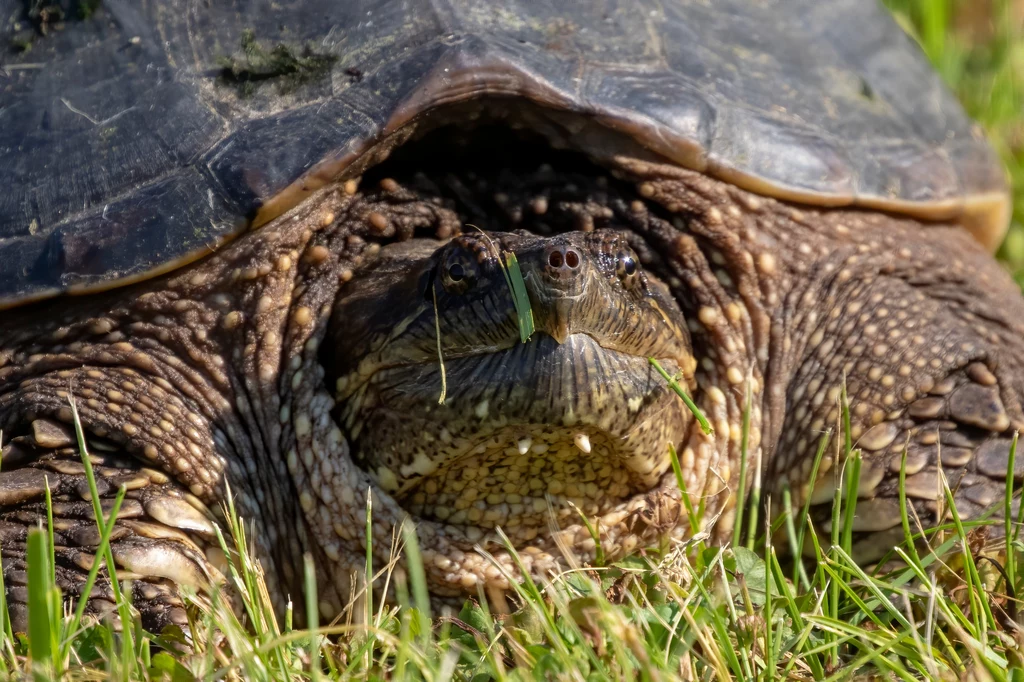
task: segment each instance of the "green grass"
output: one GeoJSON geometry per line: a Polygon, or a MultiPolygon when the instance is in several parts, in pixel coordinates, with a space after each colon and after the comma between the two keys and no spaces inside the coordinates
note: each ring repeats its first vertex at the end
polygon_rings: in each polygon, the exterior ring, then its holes
{"type": "MultiPolygon", "coordinates": [[[[11,633],[0,571],[0,678],[42,679],[352,679],[495,680],[548,679],[840,680],[854,678],[1024,680],[1023,638],[1013,624],[1020,606],[1012,596],[1024,593],[1020,520],[1010,516],[1011,477],[1007,481],[1004,560],[999,568],[972,552],[975,523],[955,517],[948,525],[927,534],[927,544],[907,543],[893,554],[904,562],[891,573],[869,573],[852,561],[854,536],[844,529],[853,517],[860,457],[848,438],[832,439],[831,433],[850,433],[839,424],[821,438],[814,472],[827,452],[840,448],[843,462],[828,475],[838,475],[830,532],[822,535],[808,525],[807,505],[794,510],[790,493],[765,501],[769,518],[759,520],[757,503],[739,516],[731,548],[710,547],[699,532],[688,544],[669,544],[613,564],[569,571],[546,585],[527,581],[515,587],[520,606],[513,614],[491,612],[485,600],[468,600],[458,613],[432,613],[413,526],[405,526],[400,536],[408,564],[400,571],[394,561],[374,567],[371,546],[366,547],[365,581],[394,587],[395,603],[364,599],[334,622],[294,629],[291,608],[283,615],[273,612],[262,576],[230,497],[225,508],[228,536],[219,538],[230,563],[227,578],[235,600],[234,612],[222,594],[186,595],[190,625],[156,634],[144,632],[125,595],[131,592],[113,576],[121,630],[85,615],[83,602],[63,599],[54,583],[52,518],[33,529],[28,542],[29,633],[11,633]],[[811,554],[807,563],[779,559],[801,547],[811,554]]],[[[920,42],[972,114],[985,125],[1010,170],[1016,203],[1014,222],[1000,256],[1019,280],[1024,280],[1024,219],[1022,62],[1024,51],[1020,21],[1009,3],[891,0],[889,4],[920,42]]],[[[100,511],[91,470],[87,468],[101,541],[88,585],[112,565],[109,540],[119,502],[106,518],[100,511]]],[[[305,558],[306,594],[293,596],[315,614],[317,599],[311,558],[305,558]]],[[[705,507],[685,497],[691,527],[697,531],[705,507]]],[[[901,522],[908,539],[917,533],[917,521],[904,512],[901,522]]],[[[675,451],[670,455],[681,489],[684,484],[675,451]]],[[[373,512],[368,498],[365,517],[369,530],[373,512]]]]}
{"type": "Polygon", "coordinates": [[[970,115],[982,124],[1008,170],[1014,201],[1013,221],[999,255],[1019,282],[1024,284],[1024,5],[1018,0],[885,0],[900,22],[918,41],[947,84],[954,90],[970,115]]]}
{"type": "MultiPolygon", "coordinates": [[[[330,623],[311,623],[310,629],[293,629],[290,606],[280,626],[230,493],[224,509],[229,537],[220,536],[221,548],[230,559],[227,580],[235,601],[235,611],[218,590],[206,596],[185,592],[190,624],[185,632],[173,626],[158,634],[145,633],[113,569],[116,609],[125,628],[82,616],[84,602],[71,599],[65,607],[53,575],[52,513],[30,533],[28,543],[29,632],[4,638],[0,651],[0,675],[37,679],[329,679],[517,680],[524,679],[839,679],[881,674],[890,679],[963,679],[1021,680],[1022,653],[1011,623],[1017,603],[1005,596],[1024,589],[1016,561],[1024,547],[1016,536],[1021,520],[999,521],[1007,531],[1001,572],[972,552],[972,527],[954,513],[952,523],[925,534],[926,545],[907,544],[894,552],[902,562],[891,572],[868,572],[853,561],[853,536],[846,530],[854,514],[860,456],[847,437],[834,442],[824,437],[814,469],[827,447],[841,449],[828,547],[809,524],[806,510],[790,510],[787,494],[773,522],[739,521],[731,548],[709,547],[700,533],[685,544],[668,544],[610,565],[570,570],[545,585],[529,579],[515,585],[517,612],[492,614],[485,599],[468,600],[458,613],[432,614],[414,526],[405,523],[397,552],[406,558],[375,569],[368,544],[365,578],[377,586],[394,585],[395,604],[364,599],[330,623]],[[813,556],[805,565],[781,560],[773,542],[782,539],[790,547],[808,546],[813,556]]],[[[88,583],[113,564],[108,540],[125,490],[121,487],[110,515],[103,516],[96,493],[92,495],[101,540],[88,583]]],[[[317,613],[316,581],[311,558],[305,557],[305,612],[317,613]]],[[[79,446],[91,491],[97,489],[79,426],[79,446]]],[[[918,523],[904,513],[901,520],[907,538],[913,538],[918,523]]],[[[689,507],[693,528],[699,528],[704,507],[689,507]]],[[[841,424],[849,424],[849,409],[843,392],[841,424]]],[[[367,499],[366,524],[372,526],[372,507],[367,499]]],[[[1014,480],[1007,476],[1007,511],[1014,480]]]]}

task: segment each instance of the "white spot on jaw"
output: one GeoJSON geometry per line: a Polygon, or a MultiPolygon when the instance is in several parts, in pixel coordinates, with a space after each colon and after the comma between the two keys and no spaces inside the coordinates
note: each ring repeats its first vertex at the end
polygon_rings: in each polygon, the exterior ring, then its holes
{"type": "Polygon", "coordinates": [[[381,487],[390,492],[392,492],[398,489],[398,483],[397,478],[393,472],[384,466],[380,466],[377,471],[377,477],[381,487]]]}
{"type": "Polygon", "coordinates": [[[478,403],[474,409],[474,413],[476,417],[480,419],[484,419],[488,416],[489,410],[489,403],[487,399],[485,399],[478,403]]]}
{"type": "Polygon", "coordinates": [[[517,445],[518,447],[518,451],[520,455],[526,455],[530,448],[532,444],[532,440],[529,438],[524,438],[519,441],[517,445]]]}
{"type": "Polygon", "coordinates": [[[588,435],[584,433],[577,433],[574,438],[574,443],[583,453],[588,454],[591,452],[591,443],[588,435]]]}
{"type": "Polygon", "coordinates": [[[436,463],[431,460],[424,452],[417,452],[411,464],[406,466],[402,467],[402,472],[403,476],[408,476],[412,474],[427,475],[433,472],[437,467],[436,463]]]}

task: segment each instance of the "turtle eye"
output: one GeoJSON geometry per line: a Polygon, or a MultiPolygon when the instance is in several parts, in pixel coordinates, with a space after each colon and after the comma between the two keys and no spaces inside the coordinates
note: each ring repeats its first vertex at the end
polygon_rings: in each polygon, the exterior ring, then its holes
{"type": "Polygon", "coordinates": [[[620,280],[627,285],[634,282],[639,271],[639,265],[636,256],[631,251],[619,252],[616,258],[616,273],[620,280]]]}
{"type": "Polygon", "coordinates": [[[464,279],[465,275],[464,267],[459,263],[451,263],[447,269],[447,275],[449,280],[456,283],[464,279]]]}
{"type": "Polygon", "coordinates": [[[466,292],[473,284],[476,278],[476,266],[467,259],[465,253],[453,252],[441,265],[441,282],[448,293],[459,294],[466,292]]]}

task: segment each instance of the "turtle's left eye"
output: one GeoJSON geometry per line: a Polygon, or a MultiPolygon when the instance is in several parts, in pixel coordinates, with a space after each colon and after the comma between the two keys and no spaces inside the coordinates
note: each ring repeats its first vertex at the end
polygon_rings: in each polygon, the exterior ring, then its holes
{"type": "Polygon", "coordinates": [[[616,260],[616,273],[620,280],[627,286],[636,281],[639,270],[639,264],[636,255],[630,250],[617,253],[616,260]]]}

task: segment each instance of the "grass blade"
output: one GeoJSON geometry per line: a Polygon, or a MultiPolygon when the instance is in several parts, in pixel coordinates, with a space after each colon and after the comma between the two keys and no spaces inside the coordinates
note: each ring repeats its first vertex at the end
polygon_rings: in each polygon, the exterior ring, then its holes
{"type": "Polygon", "coordinates": [[[317,633],[319,626],[319,615],[316,573],[312,556],[307,552],[303,558],[307,629],[309,630],[308,641],[308,648],[310,672],[310,680],[319,680],[321,671],[320,660],[320,639],[317,633]]]}
{"type": "Polygon", "coordinates": [[[430,621],[430,601],[425,572],[419,547],[415,524],[408,518],[403,522],[402,529],[407,566],[415,604],[417,612],[419,636],[422,647],[429,645],[431,632],[430,621]]]}
{"type": "Polygon", "coordinates": [[[1013,512],[1012,505],[1014,497],[1015,471],[1015,463],[1019,432],[1015,431],[1012,440],[1009,452],[1006,478],[1004,502],[1004,539],[1006,556],[1005,565],[1007,589],[1012,590],[1016,588],[1016,555],[1012,546],[1013,528],[1013,512]]]}
{"type": "Polygon", "coordinates": [[[441,391],[438,400],[438,404],[444,404],[447,392],[446,369],[441,345],[440,318],[437,303],[437,298],[436,287],[432,286],[431,291],[432,291],[433,299],[437,353],[440,367],[441,383],[441,391]]]}
{"type": "Polygon", "coordinates": [[[40,675],[42,670],[53,670],[54,634],[58,625],[52,622],[50,604],[50,591],[54,586],[51,579],[50,552],[45,531],[39,526],[29,530],[27,541],[28,625],[29,654],[33,663],[33,667],[40,675]]]}
{"type": "Polygon", "coordinates": [[[714,430],[699,408],[674,377],[670,376],[655,358],[649,357],[649,362],[669,384],[670,388],[677,393],[697,420],[703,433],[710,435],[714,430]]]}
{"type": "Polygon", "coordinates": [[[109,516],[102,529],[100,542],[95,553],[93,563],[80,594],[74,615],[65,630],[64,644],[61,653],[61,660],[66,660],[70,652],[70,648],[84,614],[88,601],[102,564],[101,557],[109,546],[110,539],[119,512],[127,491],[123,484],[119,489],[109,516]]]}
{"type": "Polygon", "coordinates": [[[522,343],[528,342],[535,330],[535,325],[530,300],[516,255],[510,251],[503,251],[503,272],[512,294],[522,343]]]}

